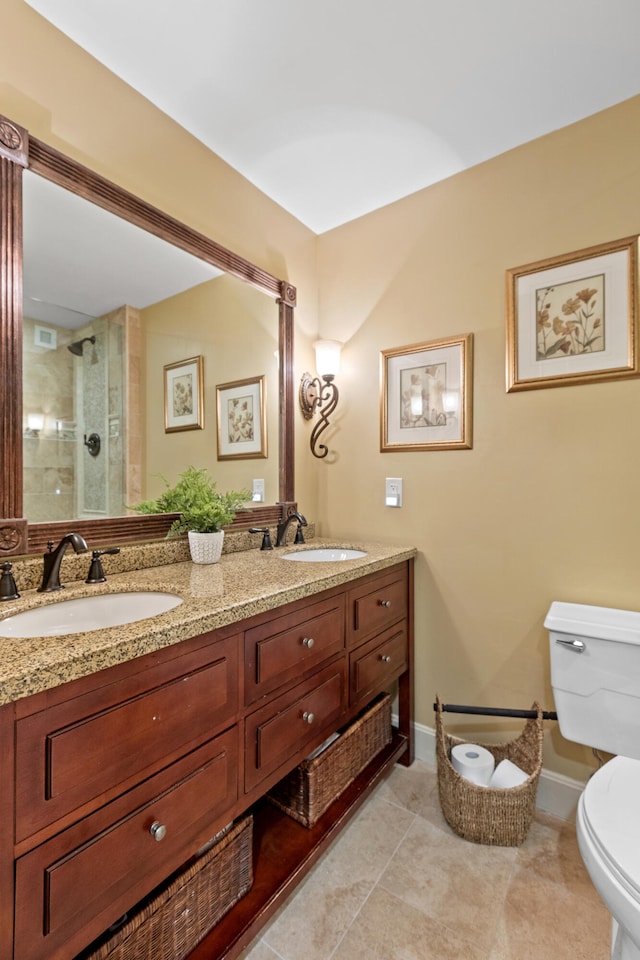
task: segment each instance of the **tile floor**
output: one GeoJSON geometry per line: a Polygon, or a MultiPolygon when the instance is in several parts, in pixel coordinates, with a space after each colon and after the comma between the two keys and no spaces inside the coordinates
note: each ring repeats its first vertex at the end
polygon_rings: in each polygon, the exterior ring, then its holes
{"type": "Polygon", "coordinates": [[[241,960],[463,960],[608,960],[611,922],[582,865],[572,824],[538,814],[523,845],[517,849],[472,844],[457,837],[444,821],[439,805],[435,769],[418,761],[409,769],[397,765],[388,780],[379,786],[353,821],[245,954],[241,960]]]}

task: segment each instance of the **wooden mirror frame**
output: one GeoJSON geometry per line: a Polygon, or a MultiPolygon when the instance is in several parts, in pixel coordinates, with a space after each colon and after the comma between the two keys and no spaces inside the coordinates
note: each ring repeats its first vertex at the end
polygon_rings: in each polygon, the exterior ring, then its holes
{"type": "Polygon", "coordinates": [[[23,278],[22,191],[23,170],[27,168],[240,279],[272,297],[278,305],[279,341],[279,504],[251,508],[251,513],[237,516],[233,527],[274,524],[295,509],[294,486],[293,371],[293,330],[296,287],[268,273],[35,138],[30,138],[27,130],[0,115],[0,368],[2,407],[0,414],[0,519],[0,558],[44,551],[48,540],[57,540],[72,528],[91,541],[91,545],[163,538],[172,519],[169,515],[133,516],[30,524],[23,516],[22,383],[22,284],[23,278]]]}

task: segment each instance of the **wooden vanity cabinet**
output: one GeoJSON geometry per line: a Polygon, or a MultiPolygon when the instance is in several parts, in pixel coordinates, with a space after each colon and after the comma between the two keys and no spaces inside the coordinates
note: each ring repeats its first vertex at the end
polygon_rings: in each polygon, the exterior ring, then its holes
{"type": "Polygon", "coordinates": [[[345,594],[332,592],[328,597],[314,602],[304,602],[296,604],[285,614],[267,620],[245,631],[245,702],[250,705],[287,682],[299,680],[333,655],[342,652],[345,646],[345,594]]]}
{"type": "Polygon", "coordinates": [[[133,786],[238,719],[239,690],[238,635],[222,639],[208,633],[198,646],[168,660],[159,656],[132,661],[128,670],[98,674],[85,692],[70,683],[52,692],[17,705],[20,713],[33,710],[16,720],[16,841],[21,841],[58,820],[62,825],[133,786]],[[144,668],[134,672],[134,663],[144,668]]]}
{"type": "Polygon", "coordinates": [[[247,794],[271,774],[278,773],[277,777],[270,776],[272,782],[288,773],[292,766],[290,759],[302,752],[303,756],[338,727],[346,709],[346,684],[344,660],[340,658],[303,683],[293,687],[247,717],[245,721],[245,789],[247,794]]]}
{"type": "Polygon", "coordinates": [[[387,687],[408,669],[408,640],[406,619],[366,642],[349,654],[350,700],[351,704],[367,704],[376,692],[387,687]]]}
{"type": "Polygon", "coordinates": [[[237,801],[238,728],[233,727],[130,791],[16,860],[16,910],[15,957],[24,960],[73,956],[182,864],[215,833],[217,823],[237,801]]]}
{"type": "Polygon", "coordinates": [[[377,635],[391,625],[403,620],[407,620],[409,607],[409,597],[410,583],[403,569],[393,568],[371,575],[349,591],[349,613],[348,636],[350,646],[354,647],[373,635],[377,635]]]}
{"type": "Polygon", "coordinates": [[[344,585],[146,655],[0,707],[0,960],[72,960],[97,936],[185,862],[224,825],[251,807],[254,814],[254,887],[193,952],[193,960],[218,960],[236,957],[296,885],[394,761],[411,762],[412,560],[344,585]],[[392,741],[310,831],[305,829],[261,799],[268,789],[325,738],[346,723],[394,680],[398,681],[399,728],[392,741]]]}
{"type": "Polygon", "coordinates": [[[402,569],[393,568],[371,576],[350,590],[348,606],[349,616],[348,629],[350,700],[351,705],[365,704],[378,692],[409,671],[410,659],[409,593],[412,585],[402,569]]]}

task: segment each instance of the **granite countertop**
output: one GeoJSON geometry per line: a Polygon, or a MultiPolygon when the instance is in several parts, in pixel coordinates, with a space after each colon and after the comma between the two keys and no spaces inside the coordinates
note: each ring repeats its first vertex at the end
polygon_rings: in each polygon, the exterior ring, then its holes
{"type": "Polygon", "coordinates": [[[21,592],[21,598],[0,606],[0,620],[25,610],[93,594],[138,591],[165,591],[181,596],[183,602],[172,610],[131,624],[76,634],[22,639],[0,637],[0,704],[8,703],[206,632],[318,593],[415,556],[415,549],[374,543],[346,543],[333,540],[315,539],[300,547],[287,547],[264,552],[254,549],[224,555],[216,565],[199,565],[186,561],[108,575],[108,583],[88,586],[82,581],[67,582],[65,589],[53,594],[42,594],[33,589],[21,592]],[[284,553],[324,546],[363,549],[367,556],[354,560],[313,563],[292,562],[281,558],[284,553]]]}

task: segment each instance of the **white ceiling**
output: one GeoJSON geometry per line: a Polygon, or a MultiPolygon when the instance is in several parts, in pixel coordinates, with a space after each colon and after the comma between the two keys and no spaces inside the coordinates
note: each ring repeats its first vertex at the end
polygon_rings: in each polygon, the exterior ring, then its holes
{"type": "Polygon", "coordinates": [[[640,2],[634,0],[364,0],[82,0],[29,0],[29,4],[318,234],[516,146],[640,93],[640,2]]]}

